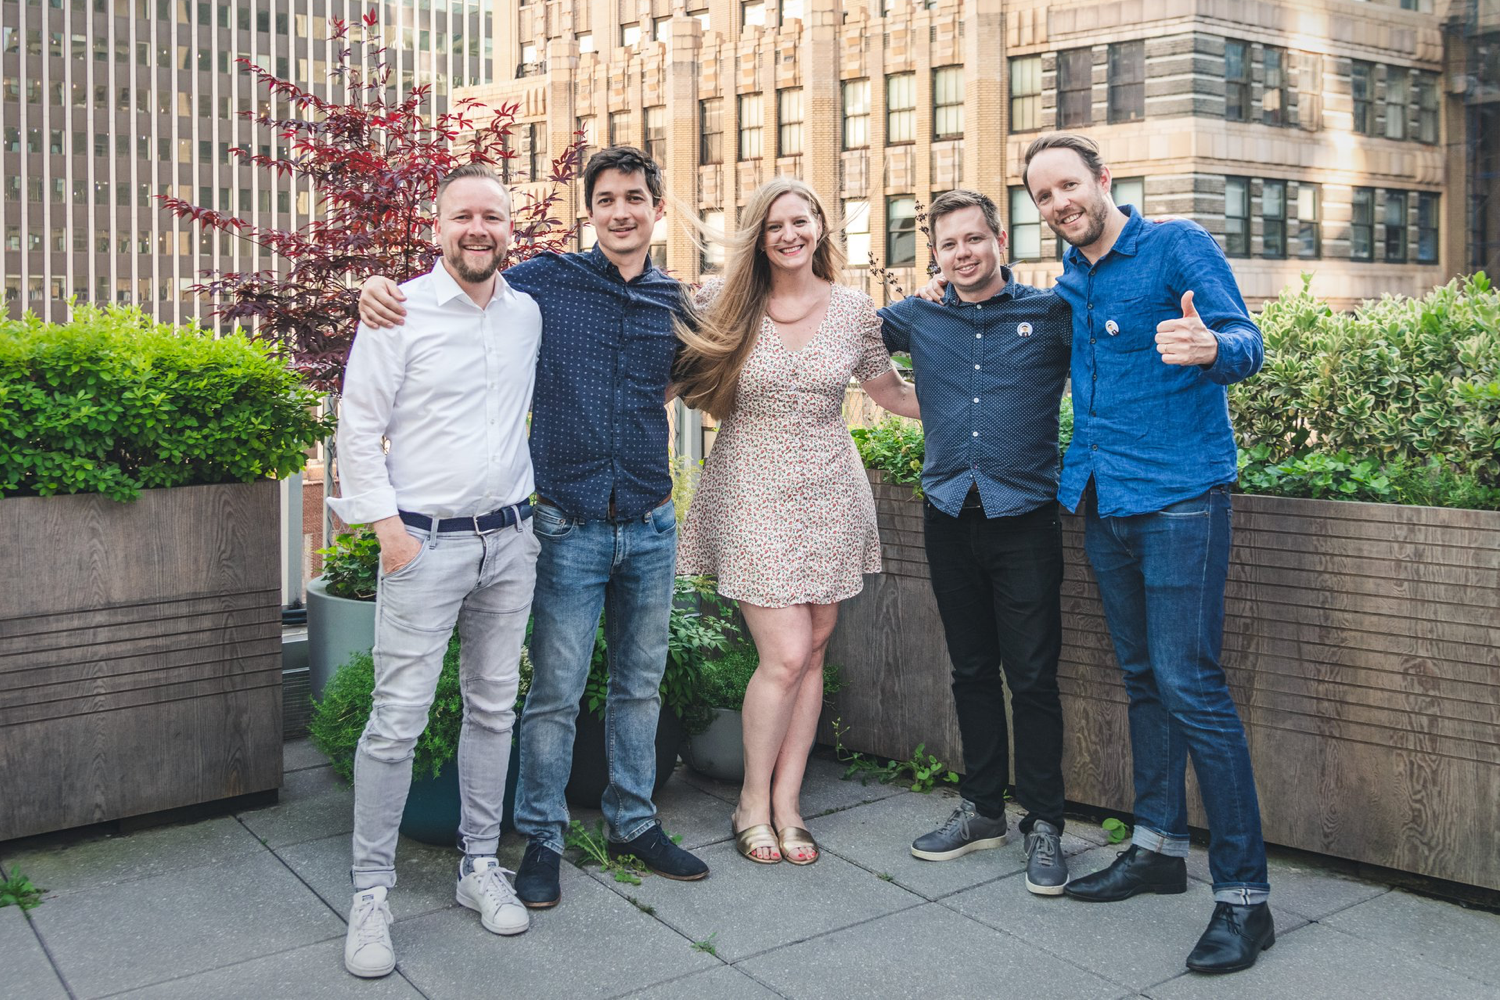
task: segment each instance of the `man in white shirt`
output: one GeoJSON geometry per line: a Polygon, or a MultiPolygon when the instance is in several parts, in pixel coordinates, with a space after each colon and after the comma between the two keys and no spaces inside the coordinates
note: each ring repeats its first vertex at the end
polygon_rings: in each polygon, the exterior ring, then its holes
{"type": "Polygon", "coordinates": [[[443,256],[431,272],[402,285],[408,311],[406,325],[380,330],[361,323],[347,366],[337,443],[342,495],[327,502],[346,523],[371,523],[381,543],[373,708],[356,753],[352,880],[355,890],[346,936],[345,967],[357,977],[383,977],[395,968],[386,893],[395,883],[394,857],[400,820],[410,786],[413,748],[424,730],[451,632],[458,624],[465,711],[457,761],[462,803],[457,901],[479,912],[484,928],[498,934],[521,934],[530,922],[496,860],[521,651],[533,593],[537,552],[528,499],[535,489],[526,428],[541,330],[541,313],[532,297],[512,289],[498,271],[512,239],[510,196],[496,174],[481,163],[452,170],[438,186],[435,231],[443,256]]]}

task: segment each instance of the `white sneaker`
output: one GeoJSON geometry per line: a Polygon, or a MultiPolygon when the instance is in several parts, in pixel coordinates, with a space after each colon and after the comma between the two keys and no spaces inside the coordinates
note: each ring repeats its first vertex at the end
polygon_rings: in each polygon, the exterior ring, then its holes
{"type": "Polygon", "coordinates": [[[515,874],[501,867],[495,857],[473,858],[473,871],[457,880],[455,901],[480,913],[483,926],[494,934],[513,935],[525,932],[529,927],[529,914],[504,876],[515,874]]]}
{"type": "Polygon", "coordinates": [[[392,916],[386,901],[388,891],[384,886],[355,893],[348,922],[345,950],[345,967],[352,975],[367,978],[384,977],[393,971],[396,963],[389,931],[392,916]]]}

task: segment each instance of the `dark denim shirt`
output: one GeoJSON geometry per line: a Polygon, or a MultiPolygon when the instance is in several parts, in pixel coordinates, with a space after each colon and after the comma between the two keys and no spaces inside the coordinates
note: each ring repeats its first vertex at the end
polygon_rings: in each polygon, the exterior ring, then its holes
{"type": "Polygon", "coordinates": [[[922,487],[932,505],[956,517],[971,486],[976,485],[987,517],[1023,514],[1055,499],[1058,482],[1058,411],[1067,372],[1071,329],[1068,307],[1055,293],[1018,283],[1005,268],[1006,287],[985,303],[962,302],[950,284],[940,305],[912,295],[879,311],[888,350],[910,352],[924,428],[925,448],[922,487]]]}
{"type": "Polygon", "coordinates": [[[1213,237],[1192,221],[1145,222],[1134,208],[1124,207],[1128,220],[1112,249],[1092,267],[1076,247],[1066,251],[1064,272],[1054,287],[1073,309],[1072,390],[1074,402],[1074,435],[1065,458],[1059,500],[1074,511],[1090,479],[1094,480],[1100,516],[1126,516],[1154,512],[1237,478],[1237,454],[1228,412],[1226,385],[1255,375],[1263,361],[1262,335],[1249,316],[1228,262],[1213,237]],[[1163,363],[1155,345],[1157,323],[1182,316],[1181,298],[1188,289],[1194,291],[1194,307],[1218,341],[1218,358],[1210,366],[1179,366],[1163,363]]]}
{"type": "Polygon", "coordinates": [[[613,493],[618,518],[638,517],[661,503],[672,491],[668,459],[668,420],[664,397],[678,346],[672,322],[682,304],[682,286],[647,260],[644,271],[628,283],[597,246],[585,253],[543,254],[509,268],[504,277],[515,288],[532,296],[541,310],[543,325],[533,402],[530,443],[538,495],[552,501],[570,518],[605,519],[613,493]]]}

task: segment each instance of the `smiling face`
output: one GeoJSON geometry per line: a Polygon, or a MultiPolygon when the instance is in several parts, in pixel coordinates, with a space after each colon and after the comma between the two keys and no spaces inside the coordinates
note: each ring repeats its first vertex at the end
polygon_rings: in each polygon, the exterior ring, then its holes
{"type": "Polygon", "coordinates": [[[771,205],[762,228],[761,248],[765,253],[772,267],[791,272],[797,272],[812,267],[814,255],[823,234],[823,228],[811,203],[800,194],[789,192],[778,196],[771,205]]]}
{"type": "Polygon", "coordinates": [[[467,284],[479,284],[490,279],[502,264],[513,236],[509,195],[501,184],[489,178],[467,177],[452,182],[443,192],[439,200],[435,230],[446,265],[458,280],[467,284]]]}
{"type": "Polygon", "coordinates": [[[1031,160],[1026,172],[1026,182],[1041,216],[1055,233],[1073,246],[1086,248],[1096,243],[1105,232],[1109,215],[1115,209],[1109,191],[1111,178],[1107,167],[1102,167],[1099,177],[1094,176],[1077,152],[1066,148],[1044,149],[1031,160]]]}
{"type": "Polygon", "coordinates": [[[645,252],[650,244],[655,223],[663,215],[665,204],[652,198],[643,170],[628,173],[615,169],[605,169],[596,178],[589,210],[597,241],[604,252],[614,258],[632,258],[645,252]]]}
{"type": "Polygon", "coordinates": [[[988,299],[998,292],[1004,283],[1000,268],[1004,241],[1003,230],[998,236],[989,226],[983,209],[975,205],[946,213],[935,222],[935,255],[944,277],[966,301],[988,299]]]}

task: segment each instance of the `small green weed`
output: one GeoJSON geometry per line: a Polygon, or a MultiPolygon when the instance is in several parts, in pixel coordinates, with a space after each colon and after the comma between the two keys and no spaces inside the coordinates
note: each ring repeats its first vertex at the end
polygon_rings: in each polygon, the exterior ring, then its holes
{"type": "Polygon", "coordinates": [[[13,868],[11,876],[0,884],[0,907],[15,905],[20,907],[23,912],[41,905],[44,889],[36,886],[17,868],[13,868]]]}
{"type": "Polygon", "coordinates": [[[703,940],[693,942],[691,946],[692,950],[708,954],[717,957],[714,941],[718,932],[716,931],[703,940]]]}
{"type": "Polygon", "coordinates": [[[908,760],[889,760],[882,763],[875,758],[847,749],[841,739],[848,731],[839,718],[833,721],[836,758],[847,766],[842,778],[847,781],[858,775],[864,785],[872,778],[883,784],[910,782],[909,786],[912,791],[926,793],[941,785],[957,785],[960,776],[940,760],[926,751],[924,742],[918,744],[908,760]]]}
{"type": "Polygon", "coordinates": [[[876,873],[878,879],[889,882],[894,882],[893,876],[889,873],[884,871],[876,873]]]}
{"type": "Polygon", "coordinates": [[[595,831],[589,832],[580,821],[573,820],[565,836],[565,847],[579,850],[581,856],[574,862],[580,869],[589,864],[595,864],[603,871],[611,873],[616,882],[640,886],[644,868],[634,855],[611,856],[607,849],[602,819],[597,821],[595,831]]]}
{"type": "Polygon", "coordinates": [[[1101,829],[1108,835],[1108,843],[1112,845],[1124,842],[1131,834],[1130,827],[1117,818],[1111,817],[1104,820],[1101,824],[1101,829]]]}
{"type": "Polygon", "coordinates": [[[627,900],[640,911],[647,915],[654,915],[655,911],[653,907],[648,904],[641,903],[636,897],[627,895],[627,900]]]}

